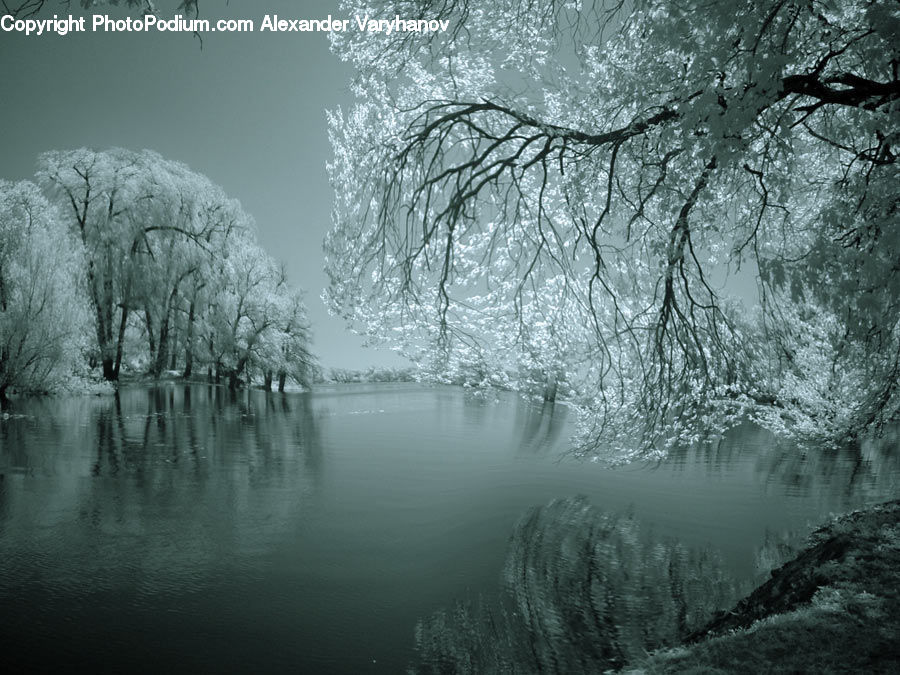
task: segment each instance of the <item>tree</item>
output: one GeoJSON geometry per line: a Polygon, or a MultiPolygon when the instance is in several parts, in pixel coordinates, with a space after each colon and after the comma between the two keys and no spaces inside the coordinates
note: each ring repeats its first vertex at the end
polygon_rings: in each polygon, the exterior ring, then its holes
{"type": "Polygon", "coordinates": [[[305,382],[305,369],[314,362],[309,349],[309,329],[302,297],[289,286],[284,269],[256,243],[252,220],[245,215],[229,233],[223,253],[217,264],[211,286],[216,289],[209,301],[206,335],[210,363],[215,365],[217,377],[225,373],[232,388],[245,378],[249,381],[251,366],[262,371],[266,389],[271,386],[273,375],[277,372],[281,391],[289,374],[298,381],[305,382]]]}
{"type": "Polygon", "coordinates": [[[557,353],[580,373],[577,399],[589,413],[591,440],[627,452],[654,452],[753,409],[771,427],[841,440],[878,427],[900,412],[900,277],[896,146],[900,129],[900,17],[896,5],[877,0],[705,2],[506,0],[485,7],[463,0],[407,0],[369,8],[370,3],[345,2],[347,13],[449,19],[450,33],[334,34],[334,49],[358,69],[355,106],[328,117],[335,158],[329,167],[337,198],[326,250],[330,306],[366,333],[387,338],[399,325],[411,352],[424,343],[443,353],[501,343],[520,353],[557,353]],[[551,321],[558,344],[546,351],[546,329],[528,316],[534,307],[568,307],[551,321]]]}
{"type": "Polygon", "coordinates": [[[81,283],[81,246],[66,230],[57,212],[33,183],[0,181],[0,403],[5,402],[10,388],[25,392],[50,390],[59,380],[71,376],[82,356],[82,335],[88,324],[87,306],[81,283]]]}
{"type": "MultiPolygon", "coordinates": [[[[58,201],[72,230],[80,237],[86,252],[86,273],[91,302],[94,309],[98,351],[106,380],[118,380],[123,354],[124,338],[130,312],[142,304],[148,318],[152,316],[140,281],[148,278],[149,269],[172,265],[166,260],[160,261],[154,252],[154,240],[163,237],[201,246],[207,233],[197,227],[191,209],[184,196],[189,188],[199,189],[196,184],[212,187],[208,180],[191,173],[185,166],[169,161],[150,151],[135,152],[122,149],[104,151],[81,150],[45,152],[39,159],[38,179],[58,201]]],[[[153,334],[152,322],[148,320],[148,333],[153,334]]]]}
{"type": "MultiPolygon", "coordinates": [[[[206,177],[178,163],[165,161],[151,165],[152,173],[149,179],[155,186],[156,197],[148,202],[143,217],[144,223],[154,223],[157,227],[144,241],[143,267],[140,274],[142,293],[141,303],[145,311],[150,349],[150,372],[158,377],[173,361],[177,364],[176,350],[178,326],[190,322],[190,313],[184,306],[191,281],[209,271],[209,263],[222,254],[228,228],[232,225],[229,210],[240,210],[223,192],[206,177]],[[181,320],[186,312],[188,321],[181,320]]],[[[193,326],[185,325],[184,332],[189,335],[193,326]]]]}
{"type": "Polygon", "coordinates": [[[104,151],[82,150],[44,153],[40,158],[38,178],[56,200],[72,233],[80,239],[85,251],[85,274],[95,321],[96,347],[106,380],[118,380],[127,345],[146,344],[138,348],[136,361],[145,362],[148,373],[156,377],[178,365],[178,346],[183,347],[185,376],[191,376],[197,357],[219,376],[224,373],[234,387],[254,363],[270,374],[278,371],[282,388],[288,374],[302,382],[304,369],[311,361],[306,311],[300,296],[290,288],[283,270],[257,245],[251,217],[208,178],[152,152],[117,149],[104,151]],[[198,351],[198,337],[206,349],[198,351]]]}
{"type": "Polygon", "coordinates": [[[197,215],[201,222],[201,227],[207,234],[205,239],[207,249],[216,253],[212,255],[201,256],[186,280],[184,294],[187,305],[184,332],[185,367],[183,373],[185,379],[192,376],[198,344],[197,338],[205,333],[207,345],[213,338],[208,322],[217,290],[216,284],[220,281],[227,283],[219,274],[222,258],[227,250],[232,233],[247,217],[237,200],[226,199],[223,194],[222,199],[211,199],[203,201],[197,215]]]}
{"type": "Polygon", "coordinates": [[[196,362],[227,376],[234,387],[254,368],[262,370],[269,385],[276,372],[282,391],[288,377],[306,385],[316,362],[310,351],[310,331],[302,294],[289,286],[284,270],[258,246],[251,217],[208,178],[151,151],[77,149],[47,152],[39,157],[37,178],[44,193],[34,183],[0,184],[0,400],[11,386],[19,390],[48,389],[85,359],[90,369],[100,364],[105,380],[118,380],[123,363],[158,378],[166,369],[175,370],[183,353],[185,378],[191,376],[196,362]]]}
{"type": "Polygon", "coordinates": [[[277,377],[278,391],[284,391],[288,377],[299,384],[307,386],[311,383],[316,369],[316,361],[309,348],[311,340],[311,330],[302,293],[284,285],[278,287],[276,294],[275,323],[261,350],[261,365],[265,374],[265,389],[271,388],[273,372],[277,377]]]}

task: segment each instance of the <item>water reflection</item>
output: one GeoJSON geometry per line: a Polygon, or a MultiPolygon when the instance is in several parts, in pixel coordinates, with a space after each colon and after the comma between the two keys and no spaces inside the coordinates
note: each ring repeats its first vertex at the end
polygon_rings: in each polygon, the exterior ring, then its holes
{"type": "MultiPolygon", "coordinates": [[[[210,667],[210,638],[228,641],[234,620],[253,605],[252,583],[261,583],[254,562],[278,548],[286,533],[302,525],[326,469],[320,441],[320,420],[305,396],[255,392],[236,394],[217,388],[174,386],[126,390],[115,396],[29,401],[21,418],[0,423],[0,591],[0,631],[18,656],[41,668],[73,658],[92,667],[104,664],[127,670],[146,667],[147,649],[198,672],[210,667]],[[216,606],[224,601],[231,611],[224,613],[216,606]]],[[[220,645],[225,665],[248,651],[238,639],[233,647],[220,645]]]]}
{"type": "MultiPolygon", "coordinates": [[[[236,542],[258,542],[299,516],[306,491],[315,491],[324,469],[317,418],[304,395],[233,393],[218,387],[169,387],[128,390],[110,397],[34,400],[27,409],[27,417],[0,425],[0,449],[4,472],[2,498],[5,529],[28,528],[38,537],[71,513],[88,529],[98,529],[106,536],[143,531],[149,540],[135,549],[140,557],[159,555],[157,544],[168,538],[164,551],[174,544],[196,553],[193,563],[217,553],[214,536],[228,530],[236,542]],[[264,497],[267,525],[261,529],[250,512],[240,508],[246,501],[264,497]],[[278,487],[291,487],[291,499],[277,492],[278,487]],[[45,480],[28,480],[37,475],[45,480]]],[[[76,552],[80,543],[95,536],[89,531],[76,529],[52,534],[70,542],[76,552]]],[[[19,554],[11,558],[25,564],[19,554]]]]}
{"type": "Polygon", "coordinates": [[[801,447],[778,438],[760,427],[747,423],[730,430],[717,440],[674,449],[662,465],[680,471],[693,471],[702,466],[710,476],[734,471],[734,467],[750,461],[756,482],[775,492],[796,497],[825,499],[837,507],[877,501],[900,491],[900,428],[890,428],[881,436],[847,444],[839,448],[815,448],[801,447]]]}
{"type": "Polygon", "coordinates": [[[809,533],[792,530],[783,531],[766,529],[764,540],[755,553],[755,563],[757,571],[757,580],[760,584],[769,577],[770,572],[780,567],[794,557],[804,546],[805,540],[809,533]]]}
{"type": "Polygon", "coordinates": [[[498,644],[496,659],[531,653],[530,667],[581,666],[568,642],[570,634],[587,641],[590,663],[620,663],[633,650],[670,640],[729,585],[714,556],[688,552],[716,549],[734,577],[746,580],[784,554],[791,542],[784,532],[806,532],[831,513],[896,496],[900,467],[895,439],[837,452],[804,455],[752,426],[735,429],[718,444],[681,450],[655,467],[635,465],[614,470],[561,458],[573,433],[572,416],[562,404],[529,402],[502,391],[482,398],[452,387],[408,385],[335,385],[310,394],[280,394],[178,385],[122,390],[119,396],[21,400],[0,425],[0,640],[19,645],[19,653],[96,650],[95,665],[129,670],[149,653],[157,667],[197,671],[401,672],[414,657],[412,626],[469,593],[486,593],[484,602],[442,612],[420,625],[420,647],[436,670],[444,661],[465,671],[471,654],[483,656],[498,644]],[[502,586],[497,588],[511,528],[527,509],[572,494],[586,494],[598,508],[567,500],[533,513],[519,525],[502,586]],[[646,601],[661,609],[647,615],[646,601]]]}
{"type": "Polygon", "coordinates": [[[553,400],[542,399],[538,402],[531,400],[520,398],[516,410],[516,426],[521,429],[521,439],[519,443],[519,451],[523,454],[537,454],[557,446],[562,433],[567,428],[568,412],[568,407],[553,400]]]}
{"type": "MultiPolygon", "coordinates": [[[[96,478],[117,476],[121,472],[132,478],[137,487],[159,480],[160,476],[176,470],[200,483],[208,478],[210,466],[236,455],[252,470],[254,477],[268,482],[284,475],[298,458],[302,460],[305,481],[315,484],[322,470],[322,462],[319,426],[307,396],[251,392],[230,392],[220,387],[172,387],[126,391],[107,398],[73,400],[47,408],[48,402],[36,403],[31,410],[32,422],[39,427],[39,434],[27,434],[28,425],[6,424],[0,430],[0,441],[6,449],[3,456],[12,470],[25,469],[34,457],[43,457],[51,465],[45,450],[49,447],[77,449],[95,447],[90,474],[96,478]]],[[[55,459],[70,461],[79,459],[79,452],[55,459]]]]}
{"type": "Polygon", "coordinates": [[[420,672],[460,673],[509,672],[589,673],[620,667],[655,648],[672,644],[701,625],[717,610],[731,605],[739,596],[736,584],[728,577],[719,558],[709,551],[690,551],[678,543],[653,537],[631,516],[607,514],[592,506],[585,497],[556,500],[527,514],[515,528],[503,574],[503,587],[498,598],[442,610],[416,627],[420,672]]]}
{"type": "Polygon", "coordinates": [[[868,439],[837,448],[821,449],[799,448],[780,445],[777,451],[759,456],[756,473],[769,485],[776,485],[790,493],[804,496],[812,494],[839,494],[848,499],[869,501],[878,500],[883,495],[897,494],[897,470],[900,465],[900,446],[897,429],[891,429],[880,438],[868,439]]]}

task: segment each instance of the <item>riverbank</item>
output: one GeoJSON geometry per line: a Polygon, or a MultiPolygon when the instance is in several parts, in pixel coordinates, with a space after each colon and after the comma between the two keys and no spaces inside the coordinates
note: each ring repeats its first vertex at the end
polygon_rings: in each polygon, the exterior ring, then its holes
{"type": "Polygon", "coordinates": [[[810,534],[808,547],[788,563],[773,571],[770,579],[738,603],[733,610],[720,614],[702,629],[689,636],[683,646],[651,653],[648,658],[622,671],[628,673],[710,672],[718,673],[799,672],[860,672],[875,673],[900,672],[900,499],[843,516],[810,534]]]}

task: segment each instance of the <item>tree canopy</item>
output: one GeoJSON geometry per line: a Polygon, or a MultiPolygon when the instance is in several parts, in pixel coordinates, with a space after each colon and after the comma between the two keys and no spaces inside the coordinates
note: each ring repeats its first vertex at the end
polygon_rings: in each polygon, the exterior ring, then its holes
{"type": "Polygon", "coordinates": [[[396,342],[444,372],[462,363],[484,381],[542,378],[560,387],[585,410],[585,442],[630,454],[657,452],[749,413],[775,430],[836,442],[881,426],[900,411],[900,186],[896,150],[900,128],[900,13],[896,4],[878,0],[782,0],[715,2],[504,0],[488,4],[457,0],[403,0],[391,3],[345,2],[347,13],[451,19],[449,33],[333,34],[334,50],[357,68],[355,105],[328,118],[335,157],[329,168],[336,193],[333,228],[326,242],[329,305],[367,334],[396,342]]]}
{"type": "Polygon", "coordinates": [[[309,350],[309,327],[302,295],[290,287],[280,266],[257,245],[253,219],[208,178],[153,152],[116,149],[101,151],[85,149],[47,152],[39,158],[38,180],[57,202],[64,221],[83,246],[87,287],[95,320],[96,337],[94,359],[101,363],[106,380],[117,380],[130,343],[146,344],[132,353],[153,376],[176,367],[178,338],[184,358],[184,374],[190,377],[197,361],[207,366],[210,377],[226,376],[232,386],[246,378],[252,365],[262,371],[268,386],[277,372],[282,388],[287,377],[303,382],[314,359],[309,350]]]}
{"type": "Polygon", "coordinates": [[[11,388],[20,392],[54,389],[60,381],[86,375],[98,364],[106,381],[118,381],[123,367],[157,377],[169,370],[191,377],[197,367],[206,367],[208,379],[226,379],[231,386],[255,380],[270,388],[276,375],[281,390],[289,378],[305,385],[314,375],[315,360],[310,350],[310,328],[302,292],[291,287],[281,266],[257,244],[253,218],[206,177],[148,150],[134,151],[117,148],[103,151],[84,149],[45,152],[38,160],[37,183],[0,183],[0,403],[11,388]]]}
{"type": "Polygon", "coordinates": [[[68,378],[77,367],[90,324],[86,298],[80,281],[83,259],[78,244],[61,223],[58,213],[34,184],[26,181],[14,183],[0,180],[0,405],[4,402],[7,390],[12,387],[27,390],[48,390],[68,378]]]}

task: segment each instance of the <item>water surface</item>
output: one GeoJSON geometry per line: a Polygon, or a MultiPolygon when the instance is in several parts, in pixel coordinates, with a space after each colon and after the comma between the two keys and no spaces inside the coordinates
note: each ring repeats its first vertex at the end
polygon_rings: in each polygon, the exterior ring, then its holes
{"type": "Polygon", "coordinates": [[[479,398],[457,388],[414,385],[342,385],[303,394],[232,393],[217,387],[173,385],[123,390],[119,396],[57,398],[18,402],[0,427],[0,647],[7,661],[33,666],[61,665],[118,670],[236,672],[291,670],[295,672],[401,672],[414,658],[415,623],[460,599],[491,593],[497,588],[512,528],[526,510],[559,497],[582,495],[605,512],[631,512],[643,529],[692,547],[715,549],[734,578],[750,580],[791,534],[806,531],[829,514],[895,497],[900,479],[900,459],[893,440],[837,452],[805,452],[779,445],[764,431],[746,425],[720,443],[678,453],[665,463],[610,469],[564,458],[573,423],[564,406],[536,405],[508,393],[479,398]]]}

